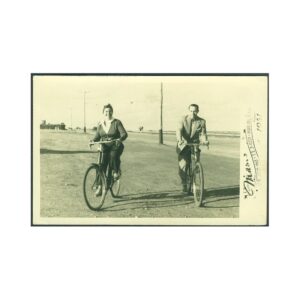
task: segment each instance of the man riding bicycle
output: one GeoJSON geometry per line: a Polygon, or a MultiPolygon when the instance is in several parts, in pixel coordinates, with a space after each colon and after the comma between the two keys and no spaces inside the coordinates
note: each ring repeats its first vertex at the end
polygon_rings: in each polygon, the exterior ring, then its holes
{"type": "Polygon", "coordinates": [[[191,157],[191,148],[186,146],[187,143],[199,143],[208,145],[209,143],[207,138],[206,125],[206,121],[203,119],[197,116],[199,111],[199,106],[196,104],[190,104],[189,107],[189,114],[185,116],[181,119],[179,123],[176,131],[177,145],[176,150],[178,155],[179,171],[179,176],[181,180],[182,190],[184,193],[188,192],[187,185],[187,177],[188,167],[190,163],[191,157]]]}

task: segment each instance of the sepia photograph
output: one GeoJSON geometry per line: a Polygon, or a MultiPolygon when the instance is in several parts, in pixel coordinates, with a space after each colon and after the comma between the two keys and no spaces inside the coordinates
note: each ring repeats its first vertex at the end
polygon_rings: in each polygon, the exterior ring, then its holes
{"type": "Polygon", "coordinates": [[[162,299],[183,300],[248,300],[281,298],[300,299],[296,272],[300,267],[298,234],[300,203],[297,196],[299,155],[297,133],[299,126],[299,41],[299,4],[295,1],[137,1],[1,1],[2,42],[1,53],[2,145],[1,242],[1,282],[0,299],[61,299],[150,300],[162,299]]]}
{"type": "Polygon", "coordinates": [[[31,74],[32,94],[32,128],[33,174],[32,225],[257,225],[264,226],[268,224],[267,166],[268,162],[268,74],[31,74]]]}

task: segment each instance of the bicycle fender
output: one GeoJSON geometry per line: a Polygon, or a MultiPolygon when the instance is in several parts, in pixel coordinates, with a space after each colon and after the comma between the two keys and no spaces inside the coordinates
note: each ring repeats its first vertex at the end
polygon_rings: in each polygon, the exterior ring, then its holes
{"type": "Polygon", "coordinates": [[[95,163],[91,163],[90,166],[94,166],[99,168],[99,164],[95,163]]]}

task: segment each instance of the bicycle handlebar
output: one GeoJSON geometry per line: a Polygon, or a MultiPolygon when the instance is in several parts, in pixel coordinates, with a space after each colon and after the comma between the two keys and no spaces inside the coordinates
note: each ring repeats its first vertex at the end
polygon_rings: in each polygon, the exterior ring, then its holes
{"type": "Polygon", "coordinates": [[[207,149],[209,149],[209,142],[208,144],[200,143],[187,143],[184,145],[191,146],[207,146],[207,149]]]}
{"type": "Polygon", "coordinates": [[[101,145],[102,144],[106,144],[118,141],[121,141],[117,139],[114,140],[106,141],[93,142],[89,142],[89,146],[91,150],[91,146],[97,144],[101,145]]]}
{"type": "Polygon", "coordinates": [[[100,144],[105,144],[118,141],[120,140],[116,139],[115,140],[105,141],[94,142],[90,142],[89,145],[100,144]]]}

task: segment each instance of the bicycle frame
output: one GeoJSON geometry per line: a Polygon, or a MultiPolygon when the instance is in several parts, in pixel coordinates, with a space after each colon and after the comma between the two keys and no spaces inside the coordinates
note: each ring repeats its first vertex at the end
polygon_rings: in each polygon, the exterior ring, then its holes
{"type": "Polygon", "coordinates": [[[90,148],[92,147],[90,146],[97,144],[99,145],[98,152],[99,152],[98,159],[98,166],[100,166],[100,168],[103,162],[103,152],[100,147],[100,145],[105,144],[107,144],[118,141],[116,140],[112,140],[110,141],[102,141],[89,143],[90,148]]]}
{"type": "Polygon", "coordinates": [[[200,161],[200,157],[201,149],[198,147],[202,144],[196,143],[187,144],[187,146],[192,147],[190,150],[191,152],[191,158],[188,170],[188,176],[189,182],[188,186],[188,190],[190,193],[193,185],[193,192],[195,204],[196,206],[200,207],[202,204],[204,188],[204,180],[203,169],[200,161]]]}
{"type": "Polygon", "coordinates": [[[98,164],[100,168],[103,162],[103,152],[100,150],[98,150],[99,154],[98,155],[98,164]]]}
{"type": "MultiPolygon", "coordinates": [[[[99,145],[98,152],[99,150],[98,160],[98,164],[99,168],[102,168],[103,162],[103,151],[101,149],[101,145],[104,144],[110,144],[119,140],[112,140],[108,141],[104,141],[94,142],[89,143],[90,149],[92,145],[98,144],[99,145]]],[[[110,180],[112,179],[111,168],[110,164],[108,162],[107,168],[105,174],[107,181],[108,185],[110,185],[112,181],[110,180]]]]}
{"type": "MultiPolygon", "coordinates": [[[[201,145],[205,145],[204,144],[196,143],[187,143],[186,145],[190,147],[191,149],[191,164],[192,162],[193,158],[195,162],[200,162],[200,157],[201,149],[199,149],[200,144],[201,145]]],[[[208,145],[206,145],[207,147],[208,149],[208,145]]]]}

